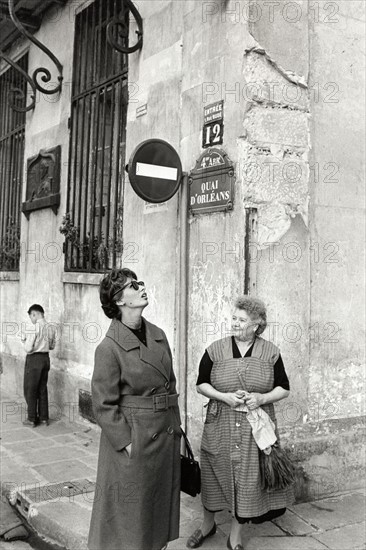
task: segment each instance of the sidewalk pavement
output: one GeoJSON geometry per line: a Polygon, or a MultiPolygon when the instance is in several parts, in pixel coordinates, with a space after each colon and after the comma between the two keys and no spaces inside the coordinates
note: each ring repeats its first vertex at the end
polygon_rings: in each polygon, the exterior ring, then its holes
{"type": "MultiPolygon", "coordinates": [[[[32,527],[43,537],[71,550],[85,550],[94,495],[93,487],[95,483],[100,430],[89,423],[74,423],[64,417],[60,420],[51,420],[50,425],[34,428],[23,426],[25,405],[22,396],[2,395],[1,440],[1,465],[2,495],[9,495],[11,502],[16,505],[32,527]],[[80,494],[74,495],[76,485],[80,487],[80,494]],[[50,484],[61,484],[53,490],[50,484]],[[69,496],[61,496],[61,488],[69,496]]],[[[261,525],[243,525],[243,543],[246,550],[358,550],[366,548],[365,523],[365,489],[360,489],[311,502],[296,504],[290,507],[283,517],[261,525]]],[[[188,536],[199,526],[202,515],[200,497],[192,498],[182,493],[180,538],[168,545],[168,550],[183,550],[188,536]]],[[[202,544],[202,549],[225,549],[230,527],[230,513],[222,512],[217,515],[218,532],[202,544]]]]}

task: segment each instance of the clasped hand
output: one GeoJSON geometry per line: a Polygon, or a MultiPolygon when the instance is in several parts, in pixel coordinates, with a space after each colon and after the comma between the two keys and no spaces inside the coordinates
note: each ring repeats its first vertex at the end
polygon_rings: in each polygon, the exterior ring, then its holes
{"type": "Polygon", "coordinates": [[[235,392],[229,392],[225,394],[225,402],[232,408],[236,408],[236,407],[245,403],[249,410],[255,410],[263,404],[263,398],[262,394],[258,393],[250,393],[243,390],[238,390],[235,392]]]}

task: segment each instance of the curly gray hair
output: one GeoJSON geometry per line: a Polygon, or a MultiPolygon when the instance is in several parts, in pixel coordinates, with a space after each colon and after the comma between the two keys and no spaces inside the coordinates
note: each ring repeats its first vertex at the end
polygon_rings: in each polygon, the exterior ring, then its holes
{"type": "Polygon", "coordinates": [[[266,307],[263,301],[257,298],[252,297],[247,295],[243,295],[238,297],[235,301],[235,307],[245,311],[253,321],[258,322],[258,327],[256,331],[256,335],[259,335],[263,333],[267,325],[267,316],[266,307]]]}

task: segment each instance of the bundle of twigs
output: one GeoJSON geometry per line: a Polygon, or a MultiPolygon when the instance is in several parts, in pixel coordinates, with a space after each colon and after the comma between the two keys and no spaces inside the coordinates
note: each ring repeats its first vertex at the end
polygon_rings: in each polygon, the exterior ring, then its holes
{"type": "Polygon", "coordinates": [[[268,450],[260,451],[260,465],[262,485],[262,489],[267,489],[271,490],[276,489],[284,489],[295,481],[295,468],[284,450],[280,448],[278,444],[273,444],[268,450]]]}

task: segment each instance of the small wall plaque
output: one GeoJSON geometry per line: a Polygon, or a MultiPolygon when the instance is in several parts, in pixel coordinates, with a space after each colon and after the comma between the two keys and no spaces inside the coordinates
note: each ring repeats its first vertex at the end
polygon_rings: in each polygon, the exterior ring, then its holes
{"type": "Polygon", "coordinates": [[[44,208],[51,207],[56,215],[60,202],[60,176],[61,154],[61,145],[48,150],[40,150],[36,156],[32,157],[27,160],[27,177],[26,200],[22,205],[22,211],[28,219],[32,211],[44,208]]]}
{"type": "Polygon", "coordinates": [[[202,133],[202,148],[206,148],[219,145],[223,143],[224,121],[223,123],[224,101],[222,100],[204,107],[204,123],[202,133]]]}

